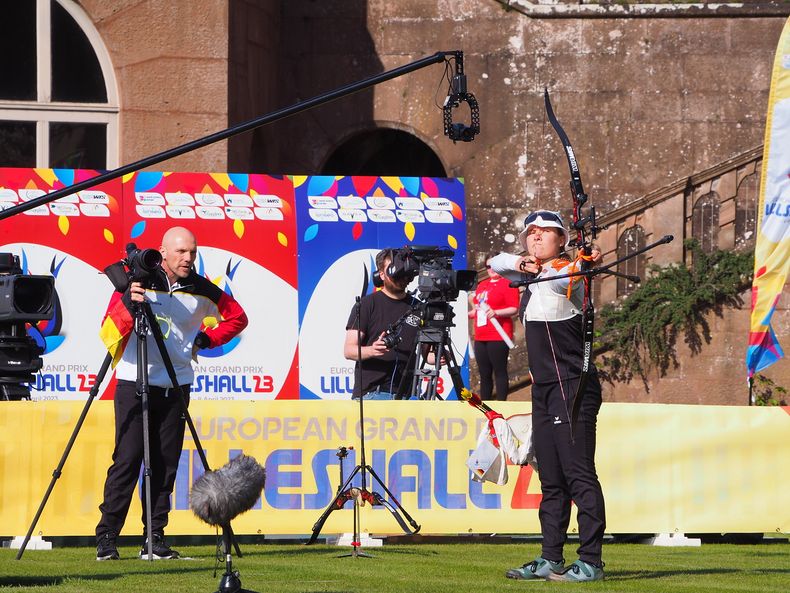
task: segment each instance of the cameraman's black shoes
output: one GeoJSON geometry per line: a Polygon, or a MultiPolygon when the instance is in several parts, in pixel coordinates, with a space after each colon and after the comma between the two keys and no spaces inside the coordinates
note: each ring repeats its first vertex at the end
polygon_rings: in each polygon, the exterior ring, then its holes
{"type": "Polygon", "coordinates": [[[96,561],[112,560],[118,560],[120,557],[117,548],[116,541],[117,535],[111,531],[97,538],[97,550],[96,561]]]}
{"type": "MultiPolygon", "coordinates": [[[[154,560],[173,559],[179,558],[179,553],[168,546],[165,542],[163,534],[154,533],[152,541],[152,551],[154,560]]],[[[146,539],[140,551],[139,557],[144,560],[148,560],[148,540],[146,539]]]]}

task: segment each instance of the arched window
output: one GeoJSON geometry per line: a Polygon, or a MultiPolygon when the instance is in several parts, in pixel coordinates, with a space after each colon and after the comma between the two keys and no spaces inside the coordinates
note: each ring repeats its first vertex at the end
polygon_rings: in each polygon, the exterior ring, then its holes
{"type": "MultiPolygon", "coordinates": [[[[644,230],[639,224],[626,229],[621,235],[618,241],[617,254],[618,259],[628,256],[645,247],[645,235],[644,230]]],[[[644,279],[645,269],[645,255],[641,254],[624,261],[617,265],[617,273],[637,276],[644,279]]],[[[634,292],[637,286],[635,282],[619,276],[617,278],[617,297],[626,296],[634,292]]]]}
{"type": "Polygon", "coordinates": [[[692,217],[692,237],[699,242],[704,253],[711,253],[718,249],[719,213],[719,208],[720,204],[718,196],[715,192],[709,192],[699,198],[693,206],[692,217]]]}
{"type": "Polygon", "coordinates": [[[379,128],[374,130],[362,132],[353,136],[338,147],[330,156],[322,169],[322,174],[416,176],[445,177],[446,173],[441,161],[431,148],[416,136],[401,130],[386,128],[379,128]]]}
{"type": "Polygon", "coordinates": [[[735,249],[753,248],[756,238],[756,229],[757,211],[759,199],[759,185],[760,181],[758,173],[753,173],[743,179],[738,188],[736,198],[735,237],[735,249]]]}
{"type": "Polygon", "coordinates": [[[89,17],[73,0],[26,0],[3,3],[4,32],[0,39],[0,70],[3,74],[0,84],[0,166],[13,167],[92,168],[99,169],[115,168],[118,164],[118,102],[113,72],[107,51],[89,17]]]}

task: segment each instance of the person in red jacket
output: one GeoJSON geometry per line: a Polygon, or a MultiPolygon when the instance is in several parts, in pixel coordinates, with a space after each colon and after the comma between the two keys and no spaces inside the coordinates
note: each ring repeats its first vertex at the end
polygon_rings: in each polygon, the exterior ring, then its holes
{"type": "MultiPolygon", "coordinates": [[[[102,339],[108,347],[120,346],[120,357],[115,370],[117,381],[114,396],[115,426],[115,446],[104,488],[104,500],[100,506],[101,518],[96,528],[97,560],[114,560],[119,558],[116,540],[124,523],[139,476],[143,454],[142,404],[137,394],[137,335],[133,332],[132,303],[150,302],[163,331],[164,344],[183,394],[188,397],[194,373],[190,362],[200,349],[216,347],[227,342],[244,329],[248,323],[247,316],[237,301],[210,281],[196,273],[193,266],[197,253],[196,238],[184,227],[173,227],[164,234],[160,250],[162,257],[161,267],[144,283],[132,282],[125,293],[113,292],[102,328],[102,339]],[[220,321],[211,327],[203,326],[205,318],[213,318],[220,321]]],[[[151,532],[154,559],[176,559],[179,554],[164,542],[164,529],[167,524],[172,492],[184,437],[185,419],[178,396],[174,391],[155,342],[151,338],[147,343],[148,364],[151,461],[151,493],[152,521],[151,532]]],[[[144,543],[139,557],[147,557],[147,547],[144,543]]],[[[143,500],[143,522],[145,526],[145,500],[143,500]]]]}
{"type": "Polygon", "coordinates": [[[513,332],[513,316],[518,312],[519,293],[518,289],[509,287],[509,281],[495,272],[489,264],[492,255],[486,260],[487,278],[478,284],[475,294],[470,296],[470,305],[473,307],[468,316],[474,320],[474,352],[480,375],[480,395],[483,400],[491,400],[496,385],[496,399],[502,401],[507,399],[509,382],[508,371],[508,361],[510,346],[501,333],[505,334],[512,346],[513,332]]]}

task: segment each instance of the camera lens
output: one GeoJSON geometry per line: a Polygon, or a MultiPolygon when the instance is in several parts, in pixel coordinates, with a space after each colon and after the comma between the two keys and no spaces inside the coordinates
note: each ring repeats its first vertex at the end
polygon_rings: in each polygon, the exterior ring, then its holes
{"type": "Polygon", "coordinates": [[[382,341],[387,349],[392,349],[400,343],[402,338],[399,334],[395,333],[393,329],[389,328],[385,333],[386,334],[382,337],[382,341]]]}

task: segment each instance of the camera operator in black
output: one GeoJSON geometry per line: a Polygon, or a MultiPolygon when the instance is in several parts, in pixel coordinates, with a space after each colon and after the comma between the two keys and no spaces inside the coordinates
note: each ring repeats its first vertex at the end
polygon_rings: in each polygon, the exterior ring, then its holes
{"type": "Polygon", "coordinates": [[[362,298],[358,313],[356,305],[352,308],[346,327],[344,354],[346,359],[356,361],[353,398],[359,398],[361,393],[366,399],[390,400],[394,398],[408,361],[415,348],[415,342],[420,321],[417,313],[411,309],[418,301],[406,293],[410,278],[393,279],[386,272],[393,258],[393,249],[384,249],[376,255],[376,272],[383,283],[382,289],[362,298]],[[395,329],[393,336],[401,338],[393,348],[388,348],[383,338],[391,326],[395,329]],[[361,318],[362,360],[361,379],[359,374],[358,327],[361,318]]]}
{"type": "MultiPolygon", "coordinates": [[[[131,312],[134,303],[149,302],[162,330],[165,346],[183,393],[187,399],[194,373],[190,363],[199,349],[219,346],[237,335],[247,324],[246,314],[235,300],[207,279],[197,274],[192,267],[196,257],[197,245],[194,235],[184,227],[173,227],[164,234],[160,251],[162,255],[161,265],[144,283],[132,281],[127,292],[114,292],[107,311],[103,333],[108,317],[116,328],[115,338],[123,349],[116,371],[117,384],[114,396],[115,426],[115,446],[104,488],[104,500],[100,506],[101,518],[96,528],[97,560],[119,559],[115,540],[124,524],[143,460],[142,404],[137,394],[137,337],[133,331],[134,321],[131,312]],[[214,327],[201,330],[205,317],[212,317],[220,321],[214,327]]],[[[147,344],[149,382],[150,386],[149,413],[151,463],[152,547],[155,560],[177,558],[178,553],[165,544],[164,533],[170,509],[170,500],[183,443],[185,420],[178,394],[174,392],[155,340],[150,339],[147,344]]],[[[139,557],[147,557],[147,547],[144,543],[139,557]]],[[[145,526],[145,502],[144,498],[142,519],[145,526]]]]}

